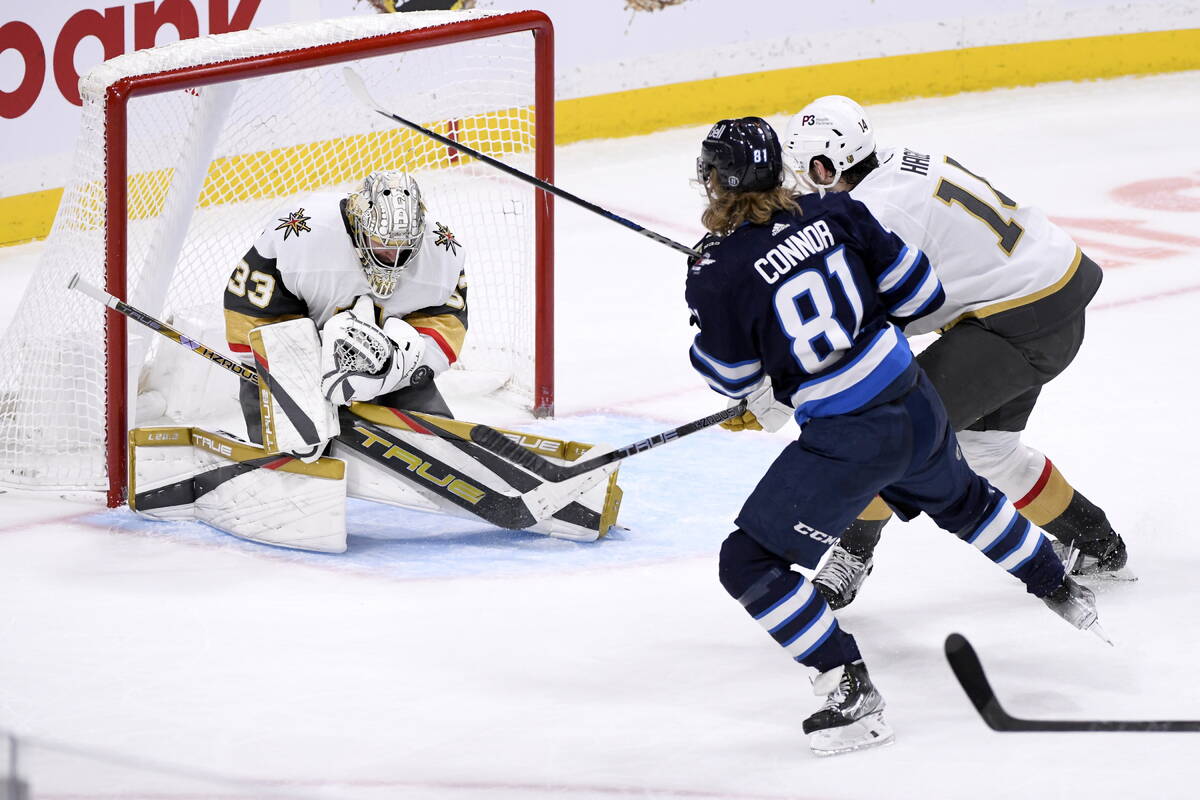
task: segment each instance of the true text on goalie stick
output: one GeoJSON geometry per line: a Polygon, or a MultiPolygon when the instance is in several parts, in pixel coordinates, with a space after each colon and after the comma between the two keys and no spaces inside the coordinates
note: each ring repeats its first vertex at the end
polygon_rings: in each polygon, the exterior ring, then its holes
{"type": "MultiPolygon", "coordinates": [[[[560,499],[562,493],[543,483],[539,488],[514,496],[489,490],[485,487],[472,486],[474,502],[462,504],[463,493],[441,492],[447,499],[470,510],[482,519],[503,528],[525,529],[554,515],[554,502],[560,499]]],[[[256,371],[187,336],[163,322],[86,281],[77,274],[70,279],[68,286],[187,348],[254,385],[259,385],[259,377],[256,371]]],[[[393,471],[404,475],[405,467],[386,458],[377,458],[368,444],[342,435],[337,439],[351,449],[369,456],[393,471]]],[[[373,437],[373,443],[394,445],[382,430],[362,421],[363,432],[373,437]]],[[[470,441],[465,438],[438,432],[443,436],[461,441],[470,441]]],[[[572,497],[590,488],[591,484],[571,492],[572,497]]],[[[427,489],[435,491],[444,488],[432,483],[427,489]]]]}
{"type": "Polygon", "coordinates": [[[686,255],[696,257],[702,254],[695,250],[551,184],[484,154],[464,144],[437,133],[414,122],[385,109],[371,97],[360,75],[348,66],[342,71],[347,85],[363,104],[385,117],[446,146],[462,152],[511,176],[577,205],[686,255]]]}

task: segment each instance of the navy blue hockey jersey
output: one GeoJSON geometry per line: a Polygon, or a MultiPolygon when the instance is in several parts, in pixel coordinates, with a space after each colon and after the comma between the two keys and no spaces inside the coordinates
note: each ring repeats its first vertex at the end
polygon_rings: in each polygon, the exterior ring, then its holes
{"type": "Polygon", "coordinates": [[[810,418],[848,413],[866,405],[907,371],[914,358],[899,328],[939,308],[945,300],[943,289],[926,256],[883,228],[863,204],[844,193],[799,195],[801,215],[778,211],[767,225],[745,224],[726,237],[709,236],[700,243],[702,255],[690,265],[685,296],[699,330],[691,350],[691,362],[715,391],[732,398],[746,397],[769,375],[776,399],[795,408],[795,418],[800,425],[810,418]]]}

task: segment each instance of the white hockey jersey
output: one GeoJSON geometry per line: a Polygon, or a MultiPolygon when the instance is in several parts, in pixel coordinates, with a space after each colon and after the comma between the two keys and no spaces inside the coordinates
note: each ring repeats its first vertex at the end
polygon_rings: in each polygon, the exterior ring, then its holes
{"type": "MultiPolygon", "coordinates": [[[[370,289],[340,208],[345,193],[318,193],[277,210],[268,226],[232,274],[225,293],[227,339],[235,352],[249,353],[246,336],[252,326],[307,315],[320,327],[333,315],[352,306],[357,297],[370,294],[370,289]]],[[[429,221],[422,246],[400,276],[395,292],[387,299],[374,298],[379,322],[388,317],[404,318],[444,354],[448,365],[456,360],[466,334],[466,305],[465,254],[461,243],[445,224],[429,221]]]]}
{"type": "Polygon", "coordinates": [[[903,148],[891,148],[878,151],[879,164],[850,194],[868,207],[874,216],[911,246],[925,252],[941,280],[947,300],[939,310],[908,325],[904,333],[912,335],[944,329],[967,317],[986,317],[1033,302],[1051,294],[1066,285],[1080,262],[1081,252],[1067,233],[1051,222],[1040,208],[1021,206],[949,156],[942,154],[924,154],[903,148]]]}

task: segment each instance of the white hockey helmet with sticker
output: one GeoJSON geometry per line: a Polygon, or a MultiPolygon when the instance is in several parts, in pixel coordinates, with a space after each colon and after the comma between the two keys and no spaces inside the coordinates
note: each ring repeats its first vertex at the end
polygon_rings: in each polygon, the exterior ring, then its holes
{"type": "Polygon", "coordinates": [[[815,100],[790,119],[783,141],[783,149],[790,166],[801,180],[816,189],[824,189],[838,181],[843,171],[859,163],[875,152],[876,146],[873,129],[862,107],[852,99],[839,95],[828,95],[815,100]],[[812,159],[823,155],[832,165],[834,174],[829,184],[819,185],[813,178],[811,171],[812,159]]]}

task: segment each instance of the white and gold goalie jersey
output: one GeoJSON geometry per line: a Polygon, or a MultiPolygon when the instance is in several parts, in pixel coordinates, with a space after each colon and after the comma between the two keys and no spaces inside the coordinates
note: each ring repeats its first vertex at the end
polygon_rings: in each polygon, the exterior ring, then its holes
{"type": "MultiPolygon", "coordinates": [[[[226,337],[233,352],[249,357],[248,332],[257,325],[310,316],[319,328],[335,314],[351,307],[358,296],[372,295],[343,214],[344,193],[314,194],[276,211],[271,222],[232,272],[224,294],[226,337]]],[[[431,220],[419,251],[400,275],[395,292],[387,300],[374,297],[378,324],[388,317],[401,317],[426,338],[426,361],[438,372],[456,361],[463,345],[467,327],[466,284],[463,246],[446,225],[431,220]]]]}
{"type": "MultiPolygon", "coordinates": [[[[865,204],[877,219],[911,246],[926,252],[946,292],[946,302],[939,310],[908,325],[904,331],[909,336],[945,329],[970,316],[983,321],[1050,297],[1073,281],[1083,255],[1068,234],[1050,221],[1039,208],[1022,206],[951,157],[941,154],[923,154],[900,147],[878,151],[879,163],[850,194],[865,204]]],[[[1086,268],[1097,273],[1081,277],[1086,286],[1070,288],[1071,306],[1087,303],[1099,283],[1098,269],[1088,260],[1086,268]]],[[[1030,334],[1036,326],[1044,329],[1049,321],[1029,322],[1030,334]]]]}

